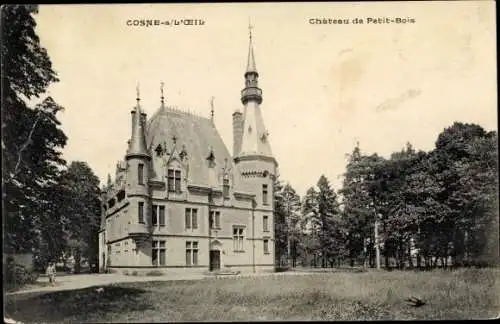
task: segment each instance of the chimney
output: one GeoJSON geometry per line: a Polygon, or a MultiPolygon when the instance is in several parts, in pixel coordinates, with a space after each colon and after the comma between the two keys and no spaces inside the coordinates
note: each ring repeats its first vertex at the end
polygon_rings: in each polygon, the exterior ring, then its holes
{"type": "Polygon", "coordinates": [[[233,157],[236,157],[239,153],[241,149],[241,144],[243,132],[243,117],[242,113],[238,110],[233,113],[233,157]]]}

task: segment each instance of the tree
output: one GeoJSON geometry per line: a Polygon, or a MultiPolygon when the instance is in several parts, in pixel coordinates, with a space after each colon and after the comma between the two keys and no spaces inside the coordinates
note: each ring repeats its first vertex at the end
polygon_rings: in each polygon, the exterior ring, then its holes
{"type": "Polygon", "coordinates": [[[310,187],[307,191],[302,201],[302,215],[303,213],[302,225],[304,236],[302,247],[303,264],[312,264],[315,268],[318,264],[318,259],[321,246],[320,238],[321,222],[319,213],[318,198],[318,193],[314,187],[310,187]]]}
{"type": "Polygon", "coordinates": [[[288,182],[283,188],[282,196],[283,198],[283,206],[286,223],[286,227],[288,242],[287,241],[288,251],[288,258],[291,259],[292,267],[296,267],[296,264],[300,249],[300,244],[302,236],[301,218],[302,220],[300,197],[288,182]]]}
{"type": "Polygon", "coordinates": [[[64,211],[67,194],[64,187],[59,185],[60,178],[58,182],[44,189],[40,195],[43,199],[43,203],[44,209],[39,211],[38,223],[35,227],[39,229],[39,242],[35,250],[36,265],[40,270],[44,270],[48,262],[58,260],[63,254],[67,247],[67,234],[65,231],[65,224],[64,211]]]}
{"type": "Polygon", "coordinates": [[[48,86],[58,80],[46,51],[41,45],[35,31],[36,24],[32,16],[37,13],[37,7],[30,5],[11,5],[3,7],[2,25],[9,27],[2,30],[2,92],[3,96],[2,109],[2,180],[5,220],[4,227],[4,245],[8,251],[33,250],[39,240],[40,211],[45,210],[47,200],[43,196],[43,190],[55,183],[60,169],[65,163],[61,156],[61,149],[65,146],[67,139],[56,116],[62,109],[50,96],[46,98],[32,109],[27,102],[42,97],[48,86]]]}
{"type": "Polygon", "coordinates": [[[329,261],[333,267],[333,262],[343,255],[344,244],[342,231],[339,227],[340,224],[339,219],[340,211],[336,193],[331,187],[328,179],[323,174],[318,181],[317,186],[319,191],[317,196],[318,206],[318,211],[320,231],[320,241],[322,253],[322,266],[326,268],[329,261]]]}
{"type": "Polygon", "coordinates": [[[358,261],[363,262],[364,256],[364,249],[366,240],[369,236],[371,226],[369,222],[372,212],[368,207],[370,202],[369,192],[365,182],[364,182],[366,170],[363,166],[363,161],[365,158],[362,153],[358,142],[352,153],[348,155],[349,160],[344,175],[343,185],[339,192],[342,198],[343,211],[342,212],[343,224],[346,235],[345,247],[352,267],[358,261]]]}
{"type": "Polygon", "coordinates": [[[69,167],[62,175],[60,185],[66,194],[61,204],[61,211],[65,226],[64,229],[68,239],[68,249],[75,258],[75,271],[77,274],[80,270],[81,258],[85,256],[90,264],[97,263],[98,259],[98,234],[101,218],[99,179],[85,162],[76,161],[71,163],[69,167]]]}
{"type": "Polygon", "coordinates": [[[284,262],[283,256],[284,258],[287,254],[287,245],[288,237],[286,221],[286,213],[284,203],[283,190],[283,186],[281,182],[277,176],[273,184],[274,202],[274,214],[275,248],[275,258],[277,266],[281,267],[284,262]]]}
{"type": "Polygon", "coordinates": [[[496,152],[496,133],[488,133],[481,127],[477,125],[456,122],[439,134],[434,152],[436,160],[436,170],[442,180],[444,189],[441,200],[450,210],[445,221],[447,226],[447,231],[450,235],[449,241],[452,245],[452,253],[455,263],[459,264],[471,258],[476,260],[484,250],[486,241],[483,235],[490,221],[498,216],[487,216],[497,214],[493,204],[497,196],[498,156],[496,152]]]}

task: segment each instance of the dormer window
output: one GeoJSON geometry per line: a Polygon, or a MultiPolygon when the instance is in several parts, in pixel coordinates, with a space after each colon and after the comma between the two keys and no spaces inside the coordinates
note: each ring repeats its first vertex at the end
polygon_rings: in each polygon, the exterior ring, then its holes
{"type": "Polygon", "coordinates": [[[181,192],[181,172],[180,170],[172,169],[168,169],[168,180],[167,178],[168,186],[168,191],[171,192],[181,192]]]}

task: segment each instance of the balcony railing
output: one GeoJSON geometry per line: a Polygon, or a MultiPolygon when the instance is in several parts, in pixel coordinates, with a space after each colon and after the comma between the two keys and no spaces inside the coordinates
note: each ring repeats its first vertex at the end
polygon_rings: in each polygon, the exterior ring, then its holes
{"type": "Polygon", "coordinates": [[[241,91],[241,95],[242,97],[249,96],[262,96],[262,91],[260,88],[254,87],[250,87],[246,88],[241,91]]]}
{"type": "Polygon", "coordinates": [[[260,88],[254,87],[247,87],[241,91],[241,100],[243,104],[244,104],[251,99],[255,99],[259,104],[262,102],[262,91],[260,88]]]}

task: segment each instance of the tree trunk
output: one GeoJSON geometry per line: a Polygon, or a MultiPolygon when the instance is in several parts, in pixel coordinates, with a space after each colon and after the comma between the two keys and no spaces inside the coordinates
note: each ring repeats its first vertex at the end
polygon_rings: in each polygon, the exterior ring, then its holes
{"type": "Polygon", "coordinates": [[[413,261],[411,253],[411,244],[408,244],[407,254],[408,260],[408,265],[410,269],[413,269],[414,267],[413,261]]]}
{"type": "Polygon", "coordinates": [[[399,255],[399,268],[400,270],[404,269],[405,252],[405,249],[403,240],[402,237],[399,241],[399,249],[398,247],[399,255]]]}
{"type": "Polygon", "coordinates": [[[80,273],[81,259],[81,253],[79,249],[76,249],[74,259],[75,257],[75,274],[76,274],[80,273]]]}
{"type": "Polygon", "coordinates": [[[389,254],[387,240],[385,240],[384,245],[384,251],[385,267],[386,269],[390,270],[389,258],[389,254]]]}

